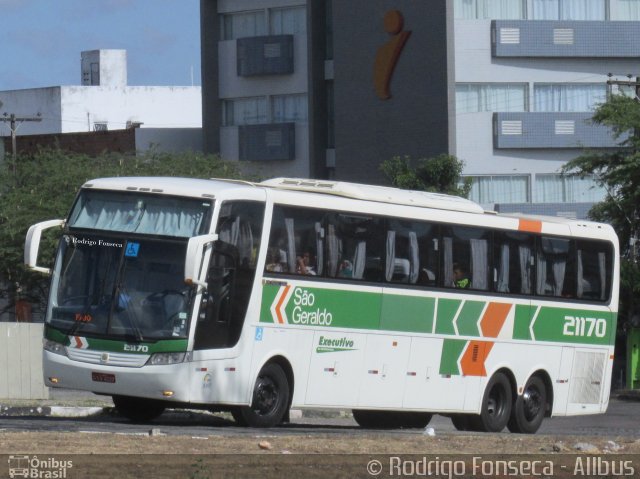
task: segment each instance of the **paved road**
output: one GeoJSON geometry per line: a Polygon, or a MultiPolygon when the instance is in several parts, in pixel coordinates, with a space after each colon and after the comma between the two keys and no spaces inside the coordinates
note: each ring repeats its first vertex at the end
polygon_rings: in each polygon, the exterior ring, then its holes
{"type": "MultiPolygon", "coordinates": [[[[69,418],[33,416],[21,417],[0,417],[0,431],[41,431],[72,432],[76,431],[113,432],[135,434],[147,434],[150,428],[160,428],[164,434],[198,436],[221,434],[242,436],[255,434],[255,429],[236,427],[234,422],[218,415],[195,411],[168,411],[150,424],[140,425],[131,423],[115,415],[104,414],[91,417],[69,418]]],[[[640,437],[640,402],[633,401],[611,400],[607,414],[589,416],[546,418],[538,434],[577,435],[596,435],[640,437]]],[[[270,430],[268,434],[311,434],[315,433],[353,435],[361,434],[366,431],[359,428],[350,417],[303,417],[292,420],[291,424],[270,430]]],[[[438,433],[457,433],[448,418],[436,415],[430,425],[438,433]]],[[[404,431],[385,431],[385,434],[411,433],[422,434],[420,430],[404,431]]]]}

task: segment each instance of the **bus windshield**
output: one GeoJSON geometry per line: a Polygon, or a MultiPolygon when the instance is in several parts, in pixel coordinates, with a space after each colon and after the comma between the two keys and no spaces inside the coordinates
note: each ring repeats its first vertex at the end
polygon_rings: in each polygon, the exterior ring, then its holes
{"type": "Polygon", "coordinates": [[[183,274],[187,243],[182,240],[171,241],[152,239],[130,238],[100,234],[67,234],[62,237],[53,277],[51,295],[46,319],[48,324],[68,334],[88,334],[98,336],[119,337],[140,341],[149,340],[186,338],[188,333],[188,315],[192,305],[192,290],[183,283],[183,274]]]}
{"type": "Polygon", "coordinates": [[[133,192],[106,191],[83,189],[80,194],[69,217],[68,226],[72,228],[86,228],[120,232],[188,238],[203,233],[208,225],[212,202],[193,198],[181,198],[133,192]]]}

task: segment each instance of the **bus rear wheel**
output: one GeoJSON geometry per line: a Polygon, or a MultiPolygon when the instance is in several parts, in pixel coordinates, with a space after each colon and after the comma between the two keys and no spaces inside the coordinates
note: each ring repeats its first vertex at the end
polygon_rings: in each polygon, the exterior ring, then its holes
{"type": "Polygon", "coordinates": [[[502,373],[499,372],[493,375],[486,387],[482,402],[480,415],[472,417],[470,424],[473,430],[487,432],[499,432],[503,430],[507,424],[511,415],[512,405],[512,398],[511,385],[509,379],[502,373]]]}
{"type": "Polygon", "coordinates": [[[262,369],[259,374],[254,387],[252,402],[251,406],[236,408],[231,411],[237,425],[262,428],[273,427],[281,424],[287,415],[289,406],[290,388],[286,375],[281,367],[275,363],[268,363],[262,369]]]}
{"type": "Polygon", "coordinates": [[[157,401],[149,399],[131,397],[114,395],[112,398],[117,411],[121,415],[134,422],[148,422],[160,416],[165,411],[165,405],[157,401]]]}
{"type": "Polygon", "coordinates": [[[352,410],[353,417],[360,427],[368,429],[386,429],[409,428],[425,428],[430,422],[432,417],[432,413],[426,413],[403,411],[388,411],[366,410],[352,410]]]}
{"type": "Polygon", "coordinates": [[[544,418],[546,412],[547,392],[543,380],[536,376],[532,376],[526,383],[524,389],[523,394],[516,399],[511,416],[507,425],[510,432],[518,433],[533,434],[538,430],[544,418]]]}

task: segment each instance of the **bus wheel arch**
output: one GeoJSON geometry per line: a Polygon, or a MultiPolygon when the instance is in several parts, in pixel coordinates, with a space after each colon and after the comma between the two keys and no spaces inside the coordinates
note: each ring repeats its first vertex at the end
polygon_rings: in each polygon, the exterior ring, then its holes
{"type": "Polygon", "coordinates": [[[522,389],[522,393],[515,397],[513,404],[512,412],[507,426],[510,431],[516,433],[533,434],[538,430],[544,418],[551,414],[553,402],[553,390],[551,380],[548,374],[544,370],[540,370],[533,373],[527,380],[522,389]]]}
{"type": "Polygon", "coordinates": [[[267,361],[261,368],[255,379],[252,391],[251,405],[234,408],[231,412],[238,425],[263,428],[276,426],[284,422],[288,421],[289,411],[291,405],[293,393],[293,371],[289,362],[283,356],[276,356],[267,361]]]}

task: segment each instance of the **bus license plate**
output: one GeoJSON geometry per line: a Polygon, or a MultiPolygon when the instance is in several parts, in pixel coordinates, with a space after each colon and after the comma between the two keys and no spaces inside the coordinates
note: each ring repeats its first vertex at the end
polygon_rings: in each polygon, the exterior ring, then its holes
{"type": "Polygon", "coordinates": [[[115,374],[102,373],[96,372],[92,372],[92,380],[96,382],[112,383],[116,383],[116,379],[115,374]]]}

